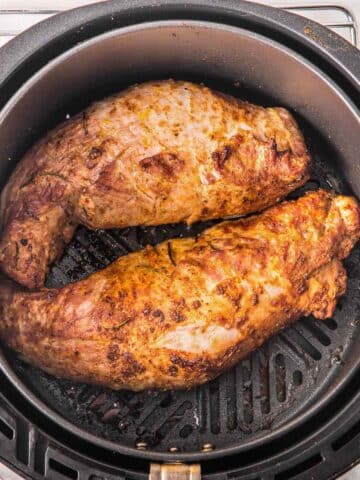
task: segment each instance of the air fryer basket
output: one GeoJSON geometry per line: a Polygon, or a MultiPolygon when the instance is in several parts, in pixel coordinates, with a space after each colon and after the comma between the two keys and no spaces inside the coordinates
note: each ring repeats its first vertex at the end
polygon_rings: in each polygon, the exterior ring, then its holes
{"type": "MultiPolygon", "coordinates": [[[[348,287],[332,318],[322,322],[307,318],[286,329],[233,369],[212,382],[191,391],[173,392],[116,392],[56,379],[28,365],[11,352],[4,350],[0,366],[7,376],[33,405],[63,429],[93,445],[119,453],[146,459],[195,461],[244,453],[249,456],[259,448],[273,448],[281,438],[297,437],[300,428],[311,431],[311,422],[322,414],[351,382],[355,384],[359,375],[360,287],[360,249],[358,246],[345,263],[348,274],[348,287]]],[[[291,197],[320,186],[360,196],[360,171],[356,161],[360,147],[358,128],[358,113],[351,97],[349,84],[333,81],[331,68],[327,73],[300,54],[269,37],[265,27],[263,33],[221,23],[184,19],[179,20],[162,20],[115,29],[92,38],[67,51],[47,64],[17,90],[0,114],[1,180],[3,184],[19,158],[29,145],[49,128],[79,110],[91,101],[135,82],[169,77],[193,80],[259,104],[285,106],[292,111],[300,124],[314,159],[311,181],[291,197]]],[[[194,235],[214,222],[191,226],[171,225],[148,228],[137,227],[121,230],[89,231],[81,226],[61,259],[53,265],[47,280],[47,286],[55,287],[80,279],[105,266],[119,256],[171,237],[194,235]]]]}

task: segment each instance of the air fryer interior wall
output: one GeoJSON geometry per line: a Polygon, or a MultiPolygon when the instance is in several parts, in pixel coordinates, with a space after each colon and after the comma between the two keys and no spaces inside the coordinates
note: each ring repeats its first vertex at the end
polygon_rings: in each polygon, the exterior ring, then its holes
{"type": "MultiPolygon", "coordinates": [[[[246,30],[218,24],[195,21],[163,21],[128,27],[110,32],[83,43],[52,61],[30,79],[13,97],[0,114],[1,178],[2,185],[26,148],[47,129],[80,109],[91,101],[136,82],[169,77],[200,81],[224,91],[264,105],[279,105],[291,108],[300,122],[316,158],[315,180],[323,185],[360,195],[360,166],[355,160],[360,150],[357,113],[351,102],[326,75],[304,59],[280,44],[246,30]]],[[[305,379],[301,388],[285,393],[288,403],[278,399],[277,416],[273,410],[264,423],[261,404],[256,412],[259,430],[248,427],[248,422],[237,424],[224,432],[222,422],[228,415],[226,386],[237,385],[231,373],[220,379],[220,387],[208,386],[193,392],[194,402],[209,410],[201,435],[187,439],[174,430],[178,436],[154,445],[147,451],[136,452],[146,458],[200,458],[202,442],[210,441],[217,448],[207,456],[223,455],[226,447],[237,451],[272,439],[279,427],[291,428],[296,419],[321,406],[355,368],[360,351],[360,345],[356,345],[357,325],[351,322],[357,306],[355,293],[358,275],[358,251],[350,262],[352,273],[349,283],[349,293],[342,310],[337,312],[339,328],[334,330],[331,323],[318,328],[326,333],[313,341],[321,354],[319,359],[309,357],[309,352],[301,353],[305,358],[300,368],[305,379]],[[219,410],[220,425],[210,423],[211,408],[219,410]],[[173,445],[183,448],[178,454],[165,453],[173,445]],[[205,406],[204,397],[210,400],[205,406]]],[[[70,422],[91,432],[90,441],[101,441],[110,449],[131,453],[135,451],[135,439],[141,440],[140,429],[131,436],[113,436],[108,427],[101,429],[94,418],[94,429],[85,423],[77,422],[70,404],[62,409],[64,399],[55,389],[72,388],[64,383],[55,385],[44,376],[19,364],[10,354],[3,361],[7,369],[12,365],[25,383],[24,392],[31,390],[58,413],[53,417],[78,434],[70,422]]],[[[276,340],[269,347],[268,359],[279,359],[278,371],[282,374],[280,353],[288,355],[285,368],[286,384],[293,388],[293,373],[299,371],[297,354],[280,348],[276,340]]],[[[191,400],[184,396],[176,399],[174,411],[182,405],[194,427],[198,426],[197,412],[184,403],[191,400]]],[[[241,373],[241,386],[251,381],[254,369],[248,359],[241,373]]],[[[95,243],[96,238],[80,229],[74,242],[95,243]]],[[[122,245],[128,232],[113,233],[117,241],[113,245],[122,245]]],[[[306,337],[314,328],[311,323],[300,328],[306,337]]],[[[54,286],[63,280],[52,271],[51,281],[54,286]]],[[[260,367],[262,357],[258,353],[252,362],[260,367]]],[[[151,241],[151,231],[144,231],[144,242],[151,241]]],[[[105,265],[109,258],[93,265],[92,270],[105,265]]],[[[87,403],[94,401],[94,392],[88,391],[87,403]]],[[[250,393],[251,397],[262,396],[260,391],[250,393]]],[[[157,404],[149,402],[149,414],[157,404]]],[[[180,233],[175,227],[166,234],[180,233]]],[[[93,248],[101,255],[101,245],[93,248]]],[[[139,248],[142,241],[138,241],[132,248],[139,248]]]]}
{"type": "Polygon", "coordinates": [[[250,91],[254,93],[260,102],[280,105],[289,107],[313,125],[324,138],[329,139],[338,150],[331,160],[340,162],[355,192],[359,193],[360,185],[355,180],[360,174],[360,165],[352,160],[357,157],[359,149],[358,120],[356,111],[349,100],[345,100],[330,79],[326,79],[321,71],[285,47],[257,34],[238,28],[213,23],[190,21],[165,21],[137,25],[109,32],[83,43],[54,60],[28,81],[5,108],[0,117],[1,167],[1,182],[3,183],[18,157],[39,134],[64,118],[66,113],[77,110],[96,97],[102,97],[106,92],[117,91],[133,83],[155,78],[194,78],[210,83],[214,80],[221,81],[225,89],[231,85],[238,85],[237,92],[242,96],[250,91]],[[61,109],[63,116],[58,114],[61,109]]]}

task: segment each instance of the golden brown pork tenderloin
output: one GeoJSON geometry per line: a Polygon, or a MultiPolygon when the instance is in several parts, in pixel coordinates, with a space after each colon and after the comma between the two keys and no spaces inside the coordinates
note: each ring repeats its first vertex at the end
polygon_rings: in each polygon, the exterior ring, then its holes
{"type": "Polygon", "coordinates": [[[255,106],[215,92],[206,87],[186,82],[169,80],[138,85],[91,106],[86,111],[61,125],[38,142],[25,156],[16,169],[2,194],[1,211],[3,230],[0,245],[0,258],[3,270],[20,283],[30,288],[43,286],[48,266],[61,252],[72,236],[76,225],[83,224],[90,228],[103,228],[158,224],[183,221],[190,223],[211,218],[250,213],[270,206],[307,180],[309,158],[302,135],[290,113],[281,108],[264,108],[255,106]]]}
{"type": "Polygon", "coordinates": [[[264,342],[273,333],[303,315],[313,314],[316,318],[326,318],[332,314],[338,297],[343,294],[346,286],[346,275],[340,260],[347,256],[360,235],[359,204],[352,198],[318,191],[295,201],[283,203],[258,216],[233,222],[225,222],[207,230],[196,239],[177,239],[122,257],[105,269],[86,279],[57,290],[44,289],[37,293],[14,291],[8,286],[0,286],[0,334],[4,342],[21,353],[32,363],[60,377],[104,385],[115,389],[188,388],[214,378],[264,342]]]}

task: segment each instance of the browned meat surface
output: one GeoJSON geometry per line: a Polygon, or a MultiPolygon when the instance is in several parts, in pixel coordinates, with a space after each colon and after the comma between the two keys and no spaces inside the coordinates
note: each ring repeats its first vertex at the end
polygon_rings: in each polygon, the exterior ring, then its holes
{"type": "Polygon", "coordinates": [[[207,230],[196,239],[177,239],[122,257],[105,269],[86,279],[57,290],[44,289],[36,293],[22,292],[4,284],[0,290],[0,334],[4,342],[21,353],[32,363],[57,376],[104,385],[115,389],[188,388],[214,378],[264,342],[270,335],[301,316],[311,314],[321,319],[332,315],[337,299],[346,289],[346,274],[340,260],[346,257],[360,236],[359,204],[352,198],[319,191],[272,208],[260,215],[232,222],[225,222],[207,230]]]}
{"type": "Polygon", "coordinates": [[[3,270],[15,280],[30,288],[37,288],[43,285],[49,263],[59,256],[72,235],[77,224],[83,224],[90,228],[103,228],[158,224],[183,221],[191,223],[197,220],[250,213],[270,206],[307,180],[308,155],[303,138],[291,114],[283,108],[262,108],[187,82],[169,80],[138,85],[91,106],[84,112],[62,124],[39,141],[25,156],[15,170],[2,194],[1,203],[2,233],[0,244],[0,260],[3,270]]]}

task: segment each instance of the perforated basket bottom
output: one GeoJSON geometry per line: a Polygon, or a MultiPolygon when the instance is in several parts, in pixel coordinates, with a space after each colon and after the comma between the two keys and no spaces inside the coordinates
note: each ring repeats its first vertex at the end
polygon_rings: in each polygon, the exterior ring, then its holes
{"type": "MultiPolygon", "coordinates": [[[[360,303],[360,248],[356,248],[345,263],[348,274],[348,286],[346,294],[340,301],[333,318],[322,322],[309,318],[302,319],[273,338],[230,371],[210,383],[189,391],[165,392],[117,392],[54,378],[24,363],[12,353],[7,354],[12,367],[25,384],[50,407],[81,428],[99,437],[134,448],[139,442],[146,442],[148,450],[164,452],[176,447],[180,452],[193,452],[201,450],[204,444],[209,443],[216,448],[232,447],[262,437],[299,415],[320,400],[342,375],[359,327],[357,310],[360,303]]],[[[57,287],[84,277],[104,267],[118,257],[149,244],[155,244],[168,238],[194,235],[215,222],[207,222],[189,227],[182,225],[171,225],[148,228],[135,227],[121,230],[89,231],[80,226],[64,255],[52,268],[47,281],[48,286],[57,287]]],[[[312,152],[316,160],[312,180],[292,197],[300,195],[303,191],[321,186],[347,192],[346,185],[334,169],[322,163],[319,153],[325,154],[314,141],[312,152]]]]}

